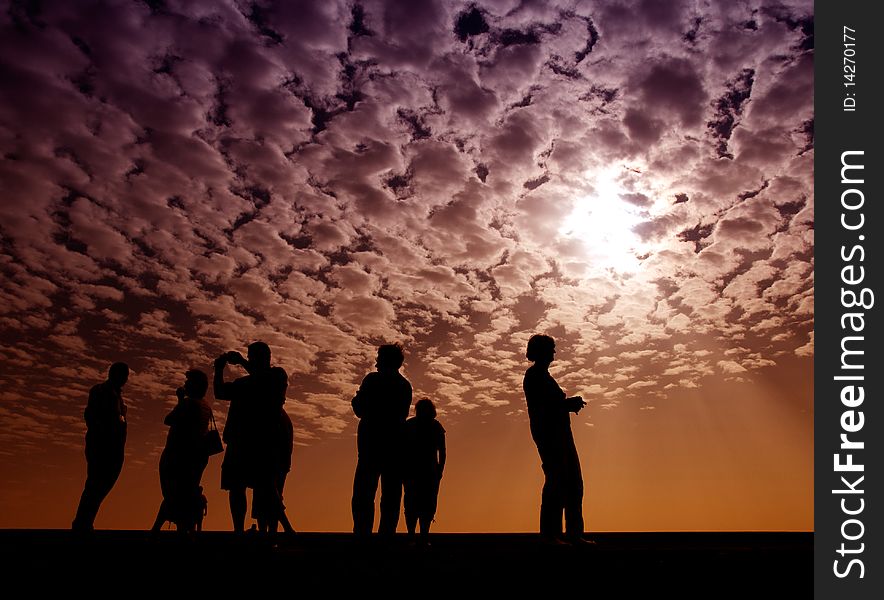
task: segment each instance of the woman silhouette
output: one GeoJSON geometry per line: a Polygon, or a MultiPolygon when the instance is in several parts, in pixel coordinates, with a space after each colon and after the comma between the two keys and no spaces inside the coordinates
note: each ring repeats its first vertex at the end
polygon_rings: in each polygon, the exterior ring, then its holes
{"type": "Polygon", "coordinates": [[[583,483],[579,459],[570,425],[570,412],[578,413],[586,404],[580,396],[567,397],[548,371],[549,367],[555,356],[555,343],[552,337],[545,335],[534,335],[529,339],[526,355],[534,364],[526,370],[523,387],[527,403],[531,432],[539,453],[545,478],[542,494],[540,517],[540,532],[545,540],[553,543],[562,541],[562,516],[564,511],[566,526],[565,541],[576,544],[585,543],[583,536],[584,523],[582,513],[583,483]]]}
{"type": "Polygon", "coordinates": [[[175,391],[179,401],[163,422],[170,427],[166,444],[160,459],[160,480],[163,499],[152,530],[158,532],[166,521],[174,522],[180,532],[193,532],[201,520],[204,508],[200,480],[209,460],[204,441],[212,414],[205,397],[208,387],[208,378],[204,372],[193,369],[186,372],[184,385],[175,391]]]}

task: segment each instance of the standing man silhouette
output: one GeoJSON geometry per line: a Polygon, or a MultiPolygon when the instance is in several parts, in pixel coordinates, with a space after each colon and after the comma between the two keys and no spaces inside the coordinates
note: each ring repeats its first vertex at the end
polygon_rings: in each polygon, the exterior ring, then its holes
{"type": "Polygon", "coordinates": [[[116,483],[122,468],[127,430],[126,414],[127,408],[121,393],[129,375],[128,365],[120,361],[111,365],[106,382],[95,385],[91,390],[84,415],[87,426],[85,453],[87,464],[87,477],[72,527],[75,531],[91,531],[100,505],[116,483]]]}
{"type": "Polygon", "coordinates": [[[370,535],[373,526],[375,497],[380,479],[381,489],[379,534],[390,535],[395,533],[399,518],[402,492],[402,463],[403,427],[409,413],[412,400],[412,385],[398,372],[405,358],[400,344],[388,344],[379,346],[376,363],[377,371],[367,374],[352,401],[353,412],[360,419],[357,435],[358,459],[354,480],[352,503],[352,510],[355,535],[370,535]]]}
{"type": "Polygon", "coordinates": [[[540,517],[540,533],[545,540],[553,543],[562,541],[562,516],[564,511],[566,526],[566,541],[576,544],[587,543],[583,538],[584,524],[582,513],[583,483],[579,458],[571,429],[569,412],[577,413],[587,404],[580,396],[568,397],[547,370],[555,357],[555,343],[552,337],[544,335],[533,335],[528,341],[526,357],[534,363],[525,373],[523,387],[527,403],[531,433],[539,453],[545,478],[542,494],[540,517]]]}

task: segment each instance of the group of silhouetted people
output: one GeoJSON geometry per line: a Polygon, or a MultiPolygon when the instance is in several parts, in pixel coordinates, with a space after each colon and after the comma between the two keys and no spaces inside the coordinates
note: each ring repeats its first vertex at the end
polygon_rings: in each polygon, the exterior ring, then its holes
{"type": "Polygon", "coordinates": [[[360,420],[357,433],[358,460],[354,480],[352,500],[353,532],[358,535],[371,534],[374,518],[374,503],[379,481],[381,488],[379,534],[390,535],[395,533],[399,518],[403,487],[405,491],[405,514],[408,533],[414,535],[418,521],[420,525],[420,542],[426,544],[430,525],[435,515],[439,485],[446,460],[445,431],[436,419],[435,407],[430,399],[420,399],[415,408],[415,417],[407,420],[412,401],[412,386],[399,371],[405,359],[400,345],[390,344],[379,347],[375,371],[365,376],[352,402],[354,413],[360,420]]]}
{"type": "MultiPolygon", "coordinates": [[[[406,528],[411,537],[419,530],[418,544],[425,544],[436,512],[438,492],[446,461],[445,430],[436,418],[435,404],[426,397],[415,404],[415,417],[408,418],[412,402],[412,386],[399,371],[405,358],[400,344],[379,346],[375,371],[365,376],[351,404],[359,422],[357,434],[358,459],[352,493],[353,533],[364,537],[372,532],[378,483],[381,487],[379,535],[391,536],[396,532],[404,496],[406,528]]],[[[222,439],[227,446],[221,468],[221,488],[228,491],[234,531],[244,532],[247,507],[247,487],[252,489],[252,515],[260,532],[275,532],[280,525],[287,533],[294,533],[283,503],[283,487],[292,462],[293,424],[284,408],[288,377],[284,369],[272,365],[269,345],[257,341],[248,346],[247,358],[236,352],[228,352],[215,359],[213,385],[214,399],[230,402],[222,439]],[[232,381],[224,381],[225,366],[238,364],[247,374],[232,381]]],[[[583,543],[583,484],[579,459],[570,426],[570,412],[576,413],[586,405],[580,396],[567,397],[547,370],[555,355],[555,341],[547,335],[535,335],[529,340],[526,357],[534,363],[526,372],[523,383],[532,435],[540,456],[545,479],[542,493],[540,534],[550,542],[583,543]],[[561,534],[563,513],[566,521],[565,535],[561,534]]],[[[207,503],[200,482],[208,460],[207,440],[215,417],[206,399],[209,383],[205,372],[191,368],[176,393],[178,402],[164,420],[170,428],[159,466],[162,501],[152,530],[157,531],[169,521],[181,532],[200,530],[207,503]]],[[[72,528],[82,531],[91,530],[99,507],[121,473],[127,431],[126,406],[121,393],[130,373],[126,363],[113,363],[106,381],[92,387],[85,413],[87,478],[72,528]]]]}

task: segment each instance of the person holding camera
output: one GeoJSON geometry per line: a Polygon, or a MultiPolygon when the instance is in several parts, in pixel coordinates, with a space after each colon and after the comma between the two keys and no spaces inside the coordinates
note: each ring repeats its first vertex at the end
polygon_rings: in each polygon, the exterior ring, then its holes
{"type": "Polygon", "coordinates": [[[248,345],[247,358],[234,351],[225,353],[216,359],[214,366],[213,392],[216,399],[231,402],[223,434],[226,450],[222,464],[221,487],[229,492],[229,500],[234,532],[244,532],[247,508],[246,487],[253,488],[253,504],[260,506],[259,520],[269,522],[278,521],[287,533],[295,532],[286,516],[276,482],[279,469],[279,447],[282,443],[278,434],[280,411],[285,398],[287,375],[283,369],[271,366],[271,353],[268,344],[259,341],[248,345]],[[249,374],[230,382],[224,381],[224,369],[227,364],[240,365],[249,374]]]}

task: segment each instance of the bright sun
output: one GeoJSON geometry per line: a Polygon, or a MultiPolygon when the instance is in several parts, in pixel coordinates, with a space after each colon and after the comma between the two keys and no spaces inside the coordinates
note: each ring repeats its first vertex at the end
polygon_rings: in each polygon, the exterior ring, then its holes
{"type": "Polygon", "coordinates": [[[575,201],[574,208],[562,224],[558,233],[567,238],[580,240],[584,245],[587,260],[595,267],[605,269],[612,269],[618,272],[632,272],[637,270],[640,262],[637,256],[641,251],[641,240],[632,228],[647,218],[642,216],[642,209],[622,199],[622,195],[628,193],[617,181],[619,169],[611,168],[588,176],[596,191],[592,194],[581,197],[575,201]]]}

